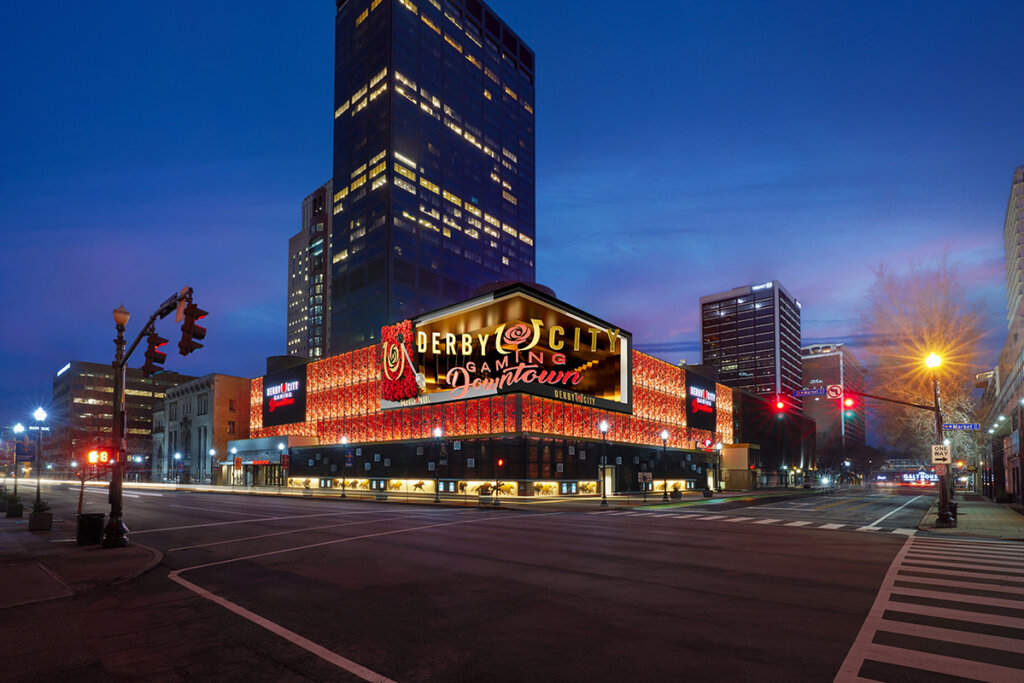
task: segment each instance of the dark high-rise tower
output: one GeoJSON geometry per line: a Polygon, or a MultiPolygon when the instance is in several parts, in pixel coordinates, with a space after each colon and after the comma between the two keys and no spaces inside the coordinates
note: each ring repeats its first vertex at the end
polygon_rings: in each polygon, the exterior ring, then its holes
{"type": "Polygon", "coordinates": [[[800,401],[792,397],[792,392],[801,388],[801,339],[800,304],[776,280],[756,285],[741,287],[721,293],[700,298],[701,315],[702,362],[719,369],[719,381],[730,387],[743,389],[758,394],[774,396],[799,407],[800,401]]]}
{"type": "Polygon", "coordinates": [[[485,5],[477,0],[337,0],[331,266],[331,354],[376,341],[383,325],[467,298],[475,287],[495,281],[534,280],[535,197],[534,193],[534,53],[485,5]]]}

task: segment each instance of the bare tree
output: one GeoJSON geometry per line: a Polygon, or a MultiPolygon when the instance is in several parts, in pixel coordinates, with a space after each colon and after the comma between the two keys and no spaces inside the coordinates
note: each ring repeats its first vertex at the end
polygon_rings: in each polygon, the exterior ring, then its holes
{"type": "MultiPolygon", "coordinates": [[[[974,376],[979,367],[980,342],[983,336],[982,304],[969,296],[946,258],[931,266],[915,265],[900,275],[884,264],[874,270],[875,281],[868,294],[862,321],[867,340],[865,346],[870,367],[871,393],[925,405],[933,405],[932,370],[926,366],[925,359],[933,352],[943,360],[935,371],[940,383],[943,422],[971,422],[976,404],[971,395],[974,376]]],[[[870,401],[884,443],[896,449],[914,452],[924,461],[936,439],[934,413],[878,401],[870,401]]],[[[952,439],[954,457],[974,460],[980,447],[973,435],[963,432],[947,432],[944,437],[952,439]]]]}

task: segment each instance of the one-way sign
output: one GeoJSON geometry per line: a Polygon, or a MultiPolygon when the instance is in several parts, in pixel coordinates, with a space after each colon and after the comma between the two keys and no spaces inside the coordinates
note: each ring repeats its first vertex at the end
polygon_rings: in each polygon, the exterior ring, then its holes
{"type": "Polygon", "coordinates": [[[951,455],[951,450],[950,446],[942,445],[932,445],[932,464],[951,464],[952,460],[951,455]]]}

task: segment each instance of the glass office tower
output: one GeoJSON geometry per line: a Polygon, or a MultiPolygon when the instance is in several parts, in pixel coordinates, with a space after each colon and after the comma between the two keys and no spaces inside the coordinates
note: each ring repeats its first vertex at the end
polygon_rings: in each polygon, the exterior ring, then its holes
{"type": "Polygon", "coordinates": [[[331,254],[331,355],[376,342],[383,325],[466,299],[477,286],[497,281],[534,280],[535,197],[534,193],[534,53],[486,6],[477,0],[337,0],[336,31],[334,142],[331,254]]]}
{"type": "Polygon", "coordinates": [[[801,401],[792,397],[792,392],[802,387],[800,305],[776,280],[756,285],[741,287],[721,293],[700,298],[701,315],[702,363],[718,368],[720,382],[729,387],[743,389],[753,393],[781,398],[786,404],[800,408],[801,401]]]}

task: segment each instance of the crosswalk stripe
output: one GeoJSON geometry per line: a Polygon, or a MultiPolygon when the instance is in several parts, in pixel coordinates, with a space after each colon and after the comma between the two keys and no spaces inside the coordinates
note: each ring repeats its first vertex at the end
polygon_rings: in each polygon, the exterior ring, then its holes
{"type": "Polygon", "coordinates": [[[843,528],[846,524],[839,524],[831,523],[829,524],[825,524],[818,527],[818,528],[823,529],[836,529],[843,528]]]}
{"type": "Polygon", "coordinates": [[[992,553],[983,551],[967,552],[956,552],[945,550],[928,550],[915,550],[913,554],[925,555],[933,557],[962,558],[972,559],[978,557],[981,553],[988,561],[999,562],[1003,562],[1013,565],[1019,565],[1021,560],[1024,556],[1016,556],[992,553]]]}
{"type": "Polygon", "coordinates": [[[900,534],[909,536],[913,536],[917,533],[917,529],[909,529],[899,528],[893,530],[892,533],[896,534],[900,534]]]}
{"type": "Polygon", "coordinates": [[[748,521],[754,518],[746,517],[737,517],[735,518],[727,518],[723,519],[723,521],[730,522],[737,522],[748,521]]]}
{"type": "Polygon", "coordinates": [[[877,631],[882,631],[949,642],[959,645],[966,645],[1006,651],[1024,655],[1024,640],[990,635],[907,622],[879,619],[871,619],[877,631]]]}
{"type": "Polygon", "coordinates": [[[1015,587],[964,581],[926,577],[906,576],[901,573],[896,579],[903,582],[911,582],[921,585],[934,585],[966,589],[967,590],[982,590],[1012,594],[1024,595],[1024,588],[1019,588],[1015,587]]]}
{"type": "Polygon", "coordinates": [[[900,571],[909,571],[932,574],[938,574],[946,576],[959,576],[971,578],[980,578],[999,579],[1005,581],[1009,581],[1024,582],[1024,577],[1012,577],[1005,575],[984,571],[975,571],[957,570],[945,568],[939,568],[908,566],[904,565],[900,571]]]}
{"type": "Polygon", "coordinates": [[[990,598],[971,595],[960,595],[956,593],[924,590],[901,587],[895,587],[891,589],[893,595],[903,595],[952,602],[962,603],[970,605],[982,605],[1020,610],[1024,613],[1024,601],[999,598],[990,598]]]}
{"type": "Polygon", "coordinates": [[[910,558],[906,561],[910,563],[934,567],[946,567],[956,569],[972,569],[979,572],[1004,573],[1008,575],[1020,576],[1024,576],[1024,569],[1016,570],[1003,565],[990,565],[957,561],[946,561],[932,560],[924,558],[910,558]]]}
{"type": "Polygon", "coordinates": [[[805,526],[811,524],[811,522],[807,521],[793,521],[795,522],[790,522],[785,524],[785,526],[794,526],[798,527],[805,526]]]}
{"type": "MultiPolygon", "coordinates": [[[[866,648],[865,659],[901,666],[907,666],[931,672],[991,683],[1006,683],[1007,681],[1018,680],[1022,673],[1021,670],[1002,666],[891,646],[872,643],[866,648]]],[[[837,677],[836,681],[843,680],[837,677]]]]}
{"type": "Polygon", "coordinates": [[[770,524],[782,521],[783,520],[775,519],[763,519],[755,522],[753,523],[760,524],[770,524]]]}
{"type": "Polygon", "coordinates": [[[928,605],[920,605],[913,603],[892,602],[886,605],[886,610],[925,616],[1018,629],[1024,629],[1024,619],[978,612],[968,612],[953,608],[928,605]]]}

